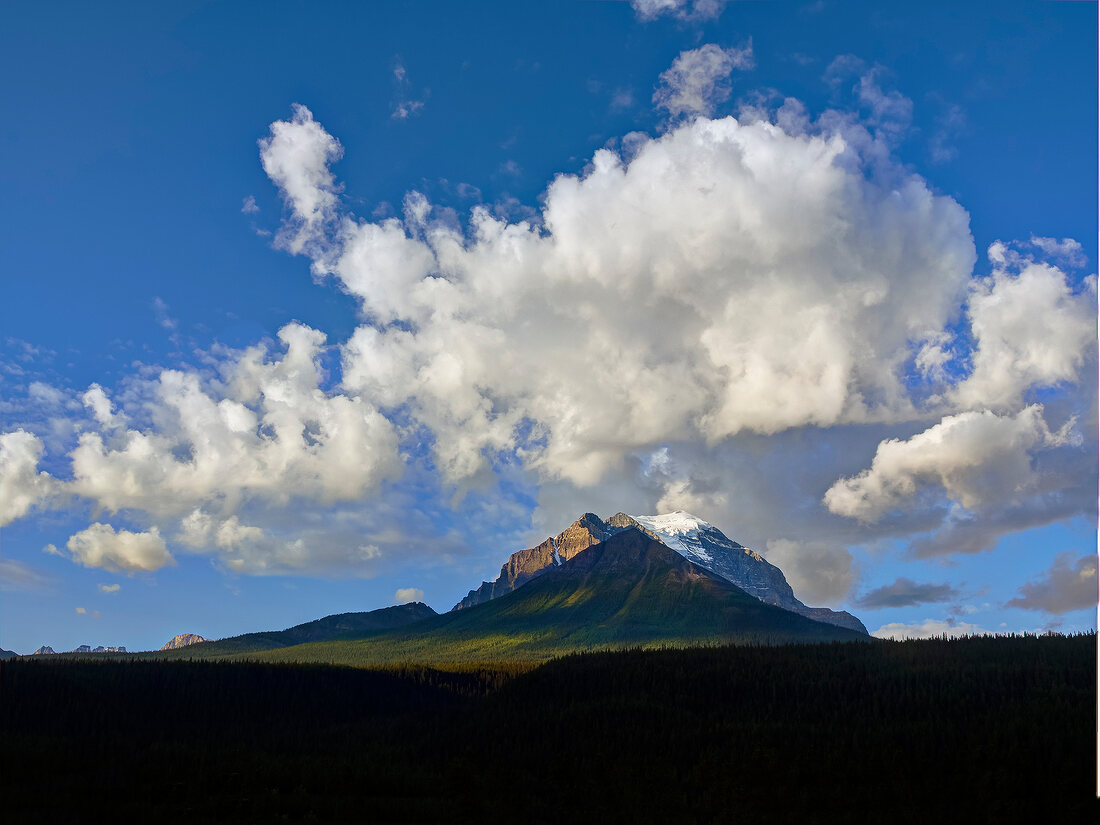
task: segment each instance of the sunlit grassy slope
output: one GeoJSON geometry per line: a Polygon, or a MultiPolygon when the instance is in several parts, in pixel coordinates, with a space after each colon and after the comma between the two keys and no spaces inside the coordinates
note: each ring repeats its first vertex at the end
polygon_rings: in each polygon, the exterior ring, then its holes
{"type": "MultiPolygon", "coordinates": [[[[571,652],[634,647],[674,647],[705,644],[777,644],[812,641],[870,641],[863,634],[812,620],[760,602],[734,585],[694,565],[637,530],[629,530],[585,551],[560,567],[550,570],[508,595],[468,609],[429,618],[392,630],[359,634],[366,638],[345,638],[262,650],[210,650],[233,658],[288,662],[322,662],[352,665],[369,665],[405,662],[432,664],[502,661],[542,661],[571,652]]],[[[208,656],[208,645],[189,649],[195,658],[208,656]]]]}

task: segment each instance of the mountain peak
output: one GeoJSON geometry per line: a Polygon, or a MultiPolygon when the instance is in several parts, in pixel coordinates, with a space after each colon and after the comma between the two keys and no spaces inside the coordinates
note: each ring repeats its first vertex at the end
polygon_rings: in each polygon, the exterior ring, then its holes
{"type": "Polygon", "coordinates": [[[756,552],[729,538],[720,530],[701,518],[682,510],[662,514],[634,516],[619,512],[605,521],[595,514],[586,512],[565,530],[535,547],[512,553],[494,582],[484,582],[455,606],[453,610],[468,608],[507,594],[545,572],[560,566],[588,548],[630,528],[639,530],[689,561],[733,584],[759,600],[815,620],[866,633],[866,629],[857,618],[843,611],[809,607],[796,598],[782,571],[756,552]]]}

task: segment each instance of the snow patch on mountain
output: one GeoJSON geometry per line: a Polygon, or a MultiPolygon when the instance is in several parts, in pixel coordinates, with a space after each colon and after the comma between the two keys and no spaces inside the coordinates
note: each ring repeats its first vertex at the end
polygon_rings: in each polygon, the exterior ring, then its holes
{"type": "Polygon", "coordinates": [[[671,513],[648,516],[631,515],[633,519],[647,529],[658,535],[663,543],[690,560],[696,559],[708,563],[714,562],[714,558],[702,545],[700,537],[703,532],[715,530],[708,522],[683,511],[676,511],[671,513]]]}

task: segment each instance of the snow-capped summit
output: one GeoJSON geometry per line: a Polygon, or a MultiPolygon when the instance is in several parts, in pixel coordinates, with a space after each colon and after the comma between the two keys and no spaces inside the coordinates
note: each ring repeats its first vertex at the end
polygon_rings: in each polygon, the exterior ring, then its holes
{"type": "Polygon", "coordinates": [[[655,534],[665,544],[690,560],[701,564],[705,567],[715,560],[699,538],[705,533],[714,534],[711,538],[733,550],[743,549],[740,545],[729,540],[706,521],[683,511],[676,511],[671,513],[648,516],[629,516],[640,525],[655,534]]]}

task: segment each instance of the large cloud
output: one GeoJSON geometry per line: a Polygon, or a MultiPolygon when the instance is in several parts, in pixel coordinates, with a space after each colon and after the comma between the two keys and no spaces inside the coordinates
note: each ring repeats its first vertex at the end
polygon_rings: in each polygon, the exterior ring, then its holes
{"type": "Polygon", "coordinates": [[[70,457],[72,478],[63,480],[35,471],[42,444],[23,430],[2,436],[4,514],[16,518],[46,493],[74,495],[91,502],[97,510],[118,514],[149,529],[142,532],[115,531],[108,525],[94,525],[68,541],[73,559],[81,564],[125,571],[154,570],[170,562],[165,536],[189,552],[215,553],[227,569],[251,573],[366,571],[381,556],[380,548],[362,534],[369,517],[339,512],[341,503],[357,504],[403,473],[396,428],[368,400],[327,389],[322,363],[325,335],[295,322],[279,331],[279,346],[260,344],[239,352],[209,353],[210,371],[163,370],[151,378],[131,379],[118,405],[100,385],[92,385],[82,397],[89,417],[70,457]]]}
{"type": "MultiPolygon", "coordinates": [[[[634,449],[674,439],[722,440],[743,431],[770,432],[909,414],[911,404],[897,375],[916,341],[941,328],[957,308],[975,258],[964,211],[949,198],[933,195],[919,178],[899,173],[887,188],[837,159],[850,149],[841,137],[791,134],[767,122],[744,123],[698,119],[640,147],[629,162],[607,150],[597,152],[585,176],[560,175],[547,191],[541,226],[506,222],[475,208],[466,234],[429,219],[428,205],[419,195],[410,197],[405,221],[374,223],[343,215],[336,230],[316,232],[309,245],[315,271],[334,274],[372,318],[344,347],[344,386],[390,409],[405,409],[433,432],[438,463],[446,480],[456,484],[485,472],[494,453],[513,452],[544,476],[592,486],[634,449]]],[[[307,139],[318,126],[299,111],[278,133],[300,128],[307,139]]]]}

